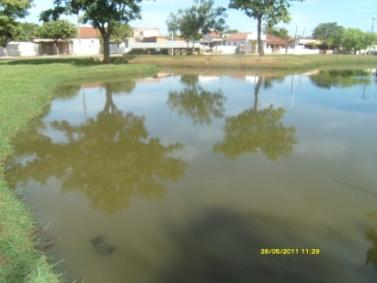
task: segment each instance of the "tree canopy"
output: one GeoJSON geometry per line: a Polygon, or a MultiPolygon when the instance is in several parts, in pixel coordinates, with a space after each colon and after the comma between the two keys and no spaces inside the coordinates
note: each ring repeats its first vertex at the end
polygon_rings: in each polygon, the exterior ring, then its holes
{"type": "Polygon", "coordinates": [[[126,38],[130,37],[133,35],[133,31],[131,27],[128,24],[116,23],[114,25],[113,31],[111,35],[111,42],[119,44],[120,43],[124,42],[126,38]]]}
{"type": "Polygon", "coordinates": [[[168,104],[173,111],[177,111],[179,114],[189,116],[195,124],[209,124],[213,118],[218,118],[222,117],[225,110],[223,106],[225,99],[221,90],[212,92],[204,89],[198,85],[198,75],[185,75],[181,77],[181,81],[185,86],[183,90],[179,91],[169,91],[169,97],[168,104]]]}
{"type": "Polygon", "coordinates": [[[167,21],[168,31],[176,34],[179,33],[181,37],[182,37],[188,41],[194,42],[201,39],[204,35],[212,31],[222,31],[226,28],[225,21],[225,13],[226,9],[222,7],[215,7],[215,2],[212,0],[194,0],[194,5],[191,7],[183,10],[179,10],[177,14],[171,14],[167,21]]]}
{"type": "Polygon", "coordinates": [[[376,34],[369,33],[365,33],[359,29],[354,28],[350,28],[345,30],[341,43],[344,50],[347,51],[351,51],[355,52],[363,49],[367,49],[369,47],[374,43],[377,42],[377,38],[376,34]]]}
{"type": "Polygon", "coordinates": [[[341,45],[343,36],[345,31],[345,28],[339,25],[335,22],[330,22],[328,23],[322,23],[317,26],[314,30],[312,35],[314,39],[318,39],[324,41],[327,46],[331,48],[337,48],[341,45]]]}
{"type": "Polygon", "coordinates": [[[273,35],[281,38],[287,40],[290,38],[288,30],[285,28],[279,28],[275,27],[267,26],[265,31],[266,31],[267,34],[273,35]]]}
{"type": "Polygon", "coordinates": [[[116,28],[120,23],[127,24],[132,20],[140,18],[141,7],[140,7],[142,0],[111,0],[107,1],[99,0],[54,0],[55,8],[43,12],[41,15],[41,19],[45,21],[56,20],[61,14],[80,14],[83,23],[89,23],[100,31],[103,43],[104,51],[104,63],[110,63],[110,44],[111,36],[116,28]]]}
{"type": "Polygon", "coordinates": [[[276,109],[272,106],[258,111],[258,99],[260,90],[263,85],[267,88],[272,84],[264,82],[264,77],[259,77],[254,90],[254,106],[236,116],[230,117],[226,119],[225,130],[225,136],[223,142],[215,145],[213,151],[222,153],[229,158],[234,159],[244,154],[262,152],[269,160],[275,160],[282,156],[288,155],[292,151],[294,143],[296,144],[295,132],[295,127],[285,127],[281,121],[286,111],[281,108],[276,109]]]}
{"type": "Polygon", "coordinates": [[[11,41],[19,32],[19,25],[16,20],[18,18],[22,18],[26,16],[28,10],[31,6],[32,0],[7,0],[5,1],[0,1],[0,45],[5,47],[9,41],[11,41]]]}
{"type": "Polygon", "coordinates": [[[39,25],[38,24],[30,23],[21,23],[18,25],[18,29],[15,35],[14,36],[14,40],[19,41],[30,41],[36,36],[36,32],[39,27],[39,25]]]}
{"type": "Polygon", "coordinates": [[[72,24],[69,22],[65,20],[58,20],[56,21],[46,22],[36,30],[36,35],[41,38],[52,39],[56,41],[58,40],[62,40],[72,38],[76,36],[77,32],[76,27],[72,24]]]}
{"type": "Polygon", "coordinates": [[[240,10],[244,11],[246,15],[257,20],[258,46],[258,52],[260,55],[264,55],[264,49],[261,38],[262,30],[262,25],[264,21],[270,27],[275,25],[280,22],[288,23],[290,19],[289,14],[289,9],[291,2],[296,1],[302,2],[304,0],[231,0],[229,6],[231,8],[240,10]]]}

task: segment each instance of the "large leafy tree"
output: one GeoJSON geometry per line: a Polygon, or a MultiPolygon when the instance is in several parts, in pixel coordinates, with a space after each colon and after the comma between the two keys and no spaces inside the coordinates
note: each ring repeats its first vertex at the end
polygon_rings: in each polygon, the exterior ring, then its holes
{"type": "Polygon", "coordinates": [[[181,81],[185,86],[183,90],[179,91],[169,91],[169,97],[168,104],[172,110],[178,112],[179,114],[189,116],[195,124],[209,124],[213,118],[219,118],[223,116],[224,110],[223,106],[225,98],[221,90],[212,92],[204,89],[198,85],[198,75],[185,75],[181,77],[181,81]]]}
{"type": "Polygon", "coordinates": [[[32,2],[31,0],[0,0],[0,45],[5,47],[9,41],[11,41],[19,32],[19,27],[17,22],[17,18],[22,18],[27,15],[27,11],[30,7],[32,2]]]}
{"type": "Polygon", "coordinates": [[[346,29],[343,35],[341,43],[344,50],[356,52],[361,50],[366,49],[371,46],[375,43],[377,42],[377,38],[376,34],[372,33],[365,33],[359,29],[355,28],[348,28],[350,29],[346,29]]]}
{"type": "Polygon", "coordinates": [[[55,21],[45,22],[42,26],[37,29],[35,35],[41,38],[50,39],[54,40],[55,46],[56,54],[59,54],[58,41],[73,38],[76,36],[77,32],[76,27],[72,24],[69,22],[65,20],[57,20],[55,21]]]}
{"type": "Polygon", "coordinates": [[[18,26],[18,30],[15,36],[14,35],[14,40],[19,41],[31,41],[36,35],[36,31],[38,30],[39,26],[38,24],[30,23],[20,23],[18,26]]]}
{"type": "Polygon", "coordinates": [[[168,30],[176,34],[179,32],[180,36],[189,41],[193,42],[200,40],[203,36],[211,31],[222,31],[226,28],[225,19],[226,14],[225,13],[226,9],[222,7],[215,7],[215,2],[212,0],[195,0],[193,6],[184,10],[179,10],[177,14],[171,14],[167,22],[168,30]]]}
{"type": "Polygon", "coordinates": [[[335,48],[339,48],[341,44],[342,38],[344,34],[345,28],[339,25],[335,22],[330,22],[328,23],[322,23],[317,26],[313,31],[313,35],[312,33],[313,38],[321,40],[331,49],[335,48]]]}
{"type": "Polygon", "coordinates": [[[223,142],[215,145],[213,151],[222,153],[229,158],[234,159],[244,154],[262,152],[269,160],[275,160],[282,156],[288,155],[292,151],[293,146],[296,142],[294,127],[285,127],[281,121],[286,111],[281,108],[276,109],[272,106],[261,110],[258,109],[260,88],[264,85],[265,89],[271,86],[270,82],[262,77],[259,77],[254,90],[254,106],[236,116],[232,117],[226,119],[225,130],[225,136],[223,142]]]}
{"type": "Polygon", "coordinates": [[[258,52],[262,57],[264,54],[264,49],[261,38],[263,22],[270,26],[273,26],[280,22],[289,22],[290,19],[288,10],[290,6],[290,2],[297,1],[301,2],[304,0],[231,0],[229,6],[230,8],[237,9],[244,11],[246,15],[257,20],[258,51],[258,52]]]}
{"type": "Polygon", "coordinates": [[[142,0],[54,0],[55,8],[45,11],[41,15],[41,20],[48,21],[52,19],[57,19],[62,14],[80,14],[81,18],[84,23],[90,23],[95,28],[99,29],[103,43],[104,63],[110,63],[110,43],[111,37],[114,32],[114,30],[120,23],[127,24],[133,19],[140,18],[141,4],[142,0]]]}

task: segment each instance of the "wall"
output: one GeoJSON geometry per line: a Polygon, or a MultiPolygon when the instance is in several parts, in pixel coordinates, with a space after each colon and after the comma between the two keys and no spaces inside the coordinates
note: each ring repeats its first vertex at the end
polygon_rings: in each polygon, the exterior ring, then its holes
{"type": "Polygon", "coordinates": [[[303,46],[297,46],[294,48],[290,48],[287,50],[287,54],[302,55],[312,55],[319,54],[321,53],[319,49],[308,49],[303,46]]]}
{"type": "Polygon", "coordinates": [[[37,56],[38,54],[38,44],[37,44],[30,42],[9,42],[6,48],[0,47],[0,56],[37,56]]]}
{"type": "Polygon", "coordinates": [[[99,55],[101,52],[101,47],[100,40],[96,38],[93,38],[89,39],[73,39],[72,42],[72,54],[75,55],[99,55]]]}
{"type": "Polygon", "coordinates": [[[122,43],[118,44],[111,44],[110,47],[110,54],[122,54],[126,53],[126,45],[125,43],[122,43]]]}
{"type": "Polygon", "coordinates": [[[218,54],[235,54],[236,52],[237,46],[230,46],[222,45],[218,45],[212,48],[213,52],[213,53],[218,54]]]}

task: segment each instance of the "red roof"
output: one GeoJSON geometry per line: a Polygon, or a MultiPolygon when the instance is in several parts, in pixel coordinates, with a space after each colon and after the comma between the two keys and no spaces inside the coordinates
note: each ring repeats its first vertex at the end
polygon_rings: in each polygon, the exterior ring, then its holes
{"type": "Polygon", "coordinates": [[[81,38],[98,38],[100,35],[99,31],[96,29],[92,27],[79,27],[78,30],[78,37],[81,38]]]}
{"type": "Polygon", "coordinates": [[[226,35],[226,40],[231,41],[243,41],[247,40],[247,37],[248,33],[232,33],[234,34],[230,34],[226,35]]]}
{"type": "Polygon", "coordinates": [[[267,44],[273,45],[286,46],[288,45],[288,41],[276,36],[272,35],[269,35],[268,33],[267,38],[267,44]]]}

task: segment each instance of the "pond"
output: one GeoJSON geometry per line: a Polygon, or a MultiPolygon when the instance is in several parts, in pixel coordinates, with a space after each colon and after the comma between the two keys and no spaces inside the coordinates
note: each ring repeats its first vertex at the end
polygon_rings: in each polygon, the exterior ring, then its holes
{"type": "Polygon", "coordinates": [[[154,77],[108,82],[97,82],[61,87],[57,96],[39,120],[15,142],[15,154],[7,164],[7,179],[31,210],[38,222],[40,242],[39,246],[68,280],[91,282],[170,283],[217,282],[375,282],[377,278],[377,87],[376,70],[323,70],[298,75],[212,74],[195,74],[161,73],[154,77]],[[292,255],[261,255],[261,248],[273,253],[284,252],[292,255]]]}

